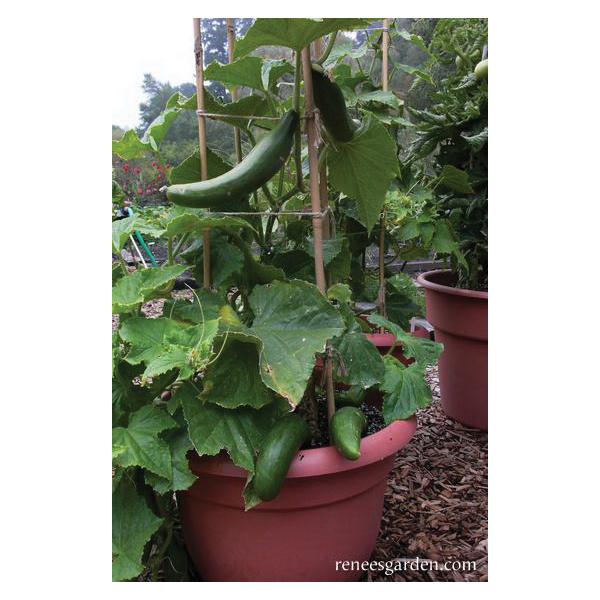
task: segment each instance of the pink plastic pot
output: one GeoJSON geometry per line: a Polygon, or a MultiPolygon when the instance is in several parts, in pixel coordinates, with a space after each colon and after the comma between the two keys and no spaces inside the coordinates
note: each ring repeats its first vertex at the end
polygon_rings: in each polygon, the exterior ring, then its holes
{"type": "Polygon", "coordinates": [[[195,454],[189,453],[190,468],[199,478],[190,489],[177,493],[187,548],[200,574],[207,581],[357,581],[362,571],[336,569],[336,561],[367,561],[374,548],[379,529],[388,474],[393,467],[395,454],[408,443],[416,428],[416,421],[413,417],[405,421],[397,421],[375,434],[362,438],[360,459],[355,462],[346,460],[332,447],[300,451],[292,462],[284,484],[278,496],[273,501],[260,504],[246,513],[243,508],[242,493],[247,473],[232,463],[225,453],[213,457],[199,457],[195,454]]]}
{"type": "Polygon", "coordinates": [[[488,430],[488,293],[452,288],[455,278],[450,271],[430,271],[420,275],[417,281],[425,289],[426,301],[427,319],[435,329],[436,340],[445,346],[439,360],[439,376],[441,403],[446,414],[457,421],[476,428],[488,430]]]}

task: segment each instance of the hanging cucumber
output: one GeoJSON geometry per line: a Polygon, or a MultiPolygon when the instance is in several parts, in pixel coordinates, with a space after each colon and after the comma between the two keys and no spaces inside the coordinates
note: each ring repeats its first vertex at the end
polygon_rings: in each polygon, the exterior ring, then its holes
{"type": "Polygon", "coordinates": [[[302,445],[310,437],[310,430],[306,422],[296,414],[288,414],[277,421],[264,438],[258,455],[253,483],[256,495],[263,501],[269,501],[276,497],[282,486],[292,460],[302,445]]]}
{"type": "Polygon", "coordinates": [[[341,407],[347,406],[360,407],[366,397],[366,390],[358,386],[353,386],[348,390],[336,395],[335,400],[336,406],[341,407]]]}
{"type": "Polygon", "coordinates": [[[224,174],[209,180],[198,182],[172,185],[167,188],[167,197],[169,201],[179,205],[195,208],[208,208],[217,209],[237,199],[258,189],[273,177],[285,163],[293,144],[293,139],[299,118],[298,113],[292,109],[286,112],[276,127],[262,138],[245,158],[240,163],[224,174]]]}
{"type": "Polygon", "coordinates": [[[350,406],[345,406],[335,412],[329,423],[330,440],[342,456],[350,460],[358,460],[360,456],[360,447],[361,435],[367,423],[366,415],[358,408],[350,406]]]}
{"type": "Polygon", "coordinates": [[[313,65],[312,71],[313,91],[314,102],[320,113],[324,125],[328,133],[336,140],[340,142],[347,142],[351,140],[354,134],[356,125],[350,117],[348,113],[343,95],[339,86],[328,78],[326,74],[322,72],[321,67],[313,65]]]}

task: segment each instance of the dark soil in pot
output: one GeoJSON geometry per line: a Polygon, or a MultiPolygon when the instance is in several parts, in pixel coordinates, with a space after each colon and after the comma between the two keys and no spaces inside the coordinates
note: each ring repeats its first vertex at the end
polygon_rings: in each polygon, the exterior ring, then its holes
{"type": "MultiPolygon", "coordinates": [[[[316,401],[318,408],[318,427],[319,437],[313,437],[305,448],[319,448],[329,446],[328,420],[327,409],[327,401],[324,395],[320,394],[316,396],[316,401]]],[[[363,437],[376,433],[385,427],[384,421],[379,408],[364,401],[360,407],[367,417],[367,425],[363,437]]]]}

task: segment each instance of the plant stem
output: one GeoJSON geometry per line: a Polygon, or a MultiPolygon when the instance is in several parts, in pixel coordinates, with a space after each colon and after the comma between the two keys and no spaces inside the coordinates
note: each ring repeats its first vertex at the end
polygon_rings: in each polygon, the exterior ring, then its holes
{"type": "Polygon", "coordinates": [[[317,165],[319,172],[320,172],[325,163],[327,157],[328,151],[328,146],[324,146],[319,156],[318,160],[317,165]]]}
{"type": "Polygon", "coordinates": [[[256,140],[252,132],[248,129],[246,130],[246,134],[251,145],[253,148],[256,144],[256,140]]]}
{"type": "Polygon", "coordinates": [[[283,164],[281,168],[280,173],[278,184],[278,188],[277,195],[278,198],[282,195],[284,179],[285,175],[285,163],[283,164]]]}
{"type": "Polygon", "coordinates": [[[187,239],[189,235],[189,232],[185,232],[181,237],[175,247],[173,251],[173,256],[176,257],[180,251],[183,245],[187,239]]]}
{"type": "Polygon", "coordinates": [[[331,355],[331,348],[329,340],[328,343],[328,355],[325,362],[326,374],[326,382],[327,404],[328,420],[331,420],[335,412],[335,394],[333,376],[333,359],[331,355]]]}
{"type": "Polygon", "coordinates": [[[295,185],[294,187],[283,195],[277,198],[277,204],[280,205],[282,204],[289,199],[299,192],[298,188],[295,185]]]}
{"type": "Polygon", "coordinates": [[[168,240],[168,265],[171,266],[174,264],[173,246],[173,242],[174,238],[172,237],[171,236],[168,240]]]}
{"type": "MultiPolygon", "coordinates": [[[[378,301],[379,307],[379,312],[382,316],[386,317],[385,298],[385,265],[384,261],[385,257],[385,228],[386,214],[384,208],[380,220],[380,231],[379,254],[379,283],[380,285],[378,301]]],[[[380,333],[384,333],[383,328],[380,328],[380,333]]]]}
{"type": "Polygon", "coordinates": [[[265,96],[267,100],[267,102],[274,117],[278,116],[276,108],[270,93],[268,90],[265,92],[265,96]]]}
{"type": "Polygon", "coordinates": [[[358,58],[356,58],[356,62],[360,72],[363,75],[365,75],[365,73],[362,67],[358,58]]]}
{"type": "Polygon", "coordinates": [[[126,263],[122,255],[120,250],[118,253],[118,258],[121,265],[123,271],[125,275],[129,275],[129,271],[126,263]]]}
{"type": "Polygon", "coordinates": [[[321,56],[316,62],[317,64],[322,65],[326,61],[330,54],[334,46],[336,37],[337,35],[337,31],[335,31],[330,34],[328,41],[327,46],[324,52],[321,56]]]}
{"type": "Polygon", "coordinates": [[[375,48],[374,53],[374,55],[368,72],[369,78],[371,78],[373,69],[376,61],[377,56],[377,52],[375,48]]]}
{"type": "Polygon", "coordinates": [[[264,184],[261,188],[267,199],[271,207],[275,207],[276,203],[276,202],[266,184],[264,184]]]}

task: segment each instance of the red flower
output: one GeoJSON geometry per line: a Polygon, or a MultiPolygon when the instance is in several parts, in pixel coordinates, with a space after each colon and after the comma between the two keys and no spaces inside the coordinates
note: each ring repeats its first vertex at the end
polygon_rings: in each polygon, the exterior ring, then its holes
{"type": "Polygon", "coordinates": [[[129,169],[129,165],[127,164],[126,163],[123,167],[124,172],[127,173],[129,169]]]}
{"type": "Polygon", "coordinates": [[[151,189],[149,188],[146,189],[146,194],[151,194],[151,189]]]}
{"type": "Polygon", "coordinates": [[[159,173],[157,176],[157,179],[160,179],[161,177],[161,176],[159,173]]]}
{"type": "Polygon", "coordinates": [[[141,195],[142,193],[142,188],[140,187],[138,187],[137,191],[138,195],[141,195]]]}
{"type": "Polygon", "coordinates": [[[156,161],[152,161],[152,166],[156,166],[156,161]]]}
{"type": "Polygon", "coordinates": [[[137,176],[138,175],[141,173],[141,169],[139,167],[135,167],[134,172],[137,176]]]}

